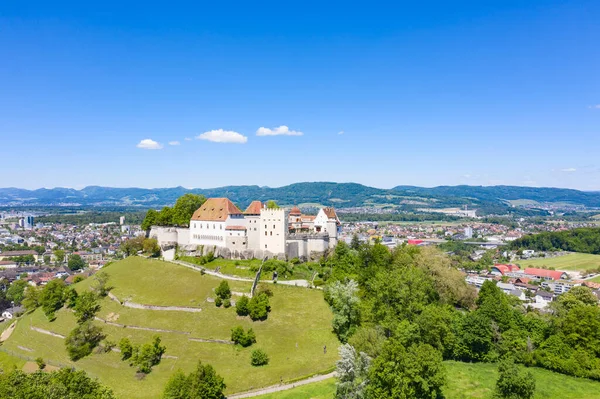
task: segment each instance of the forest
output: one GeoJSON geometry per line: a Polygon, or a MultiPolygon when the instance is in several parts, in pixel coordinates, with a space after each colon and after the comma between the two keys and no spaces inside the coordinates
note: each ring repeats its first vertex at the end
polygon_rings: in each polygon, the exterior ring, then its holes
{"type": "Polygon", "coordinates": [[[509,246],[513,249],[530,249],[540,251],[564,251],[585,253],[596,254],[600,254],[600,228],[579,228],[565,231],[551,232],[544,232],[537,234],[527,235],[512,242],[509,246]]]}

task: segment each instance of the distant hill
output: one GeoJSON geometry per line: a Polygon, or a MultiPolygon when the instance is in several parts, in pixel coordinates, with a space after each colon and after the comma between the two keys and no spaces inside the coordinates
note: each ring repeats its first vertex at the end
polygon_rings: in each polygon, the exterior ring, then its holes
{"type": "Polygon", "coordinates": [[[150,189],[138,188],[118,188],[90,186],[80,190],[61,188],[29,190],[14,188],[0,188],[0,206],[130,206],[144,208],[157,208],[167,205],[171,205],[183,194],[190,192],[211,197],[228,197],[240,206],[245,207],[253,200],[265,200],[273,199],[282,205],[307,204],[334,206],[338,208],[365,207],[392,208],[403,211],[418,212],[429,209],[467,206],[472,209],[478,209],[478,214],[504,214],[510,212],[526,215],[548,214],[543,208],[549,204],[553,204],[567,208],[576,206],[590,208],[600,207],[600,192],[585,192],[576,190],[555,188],[540,188],[509,186],[444,186],[429,188],[410,186],[398,186],[392,189],[380,189],[354,183],[312,182],[303,182],[275,188],[255,186],[229,186],[207,189],[187,189],[182,187],[150,189]],[[527,205],[527,209],[522,209],[521,205],[527,205]]]}

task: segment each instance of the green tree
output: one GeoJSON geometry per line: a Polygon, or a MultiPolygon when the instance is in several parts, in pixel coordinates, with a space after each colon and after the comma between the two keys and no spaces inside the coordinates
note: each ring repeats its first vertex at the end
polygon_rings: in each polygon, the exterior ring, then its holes
{"type": "Polygon", "coordinates": [[[226,387],[223,378],[219,376],[211,365],[204,365],[199,360],[196,370],[186,376],[183,372],[179,371],[172,376],[166,386],[163,395],[163,399],[225,399],[223,392],[226,387]]]}
{"type": "Polygon", "coordinates": [[[139,236],[134,238],[125,240],[121,243],[120,250],[127,256],[134,255],[143,250],[143,243],[146,237],[142,236],[139,236]]]}
{"type": "Polygon", "coordinates": [[[80,255],[76,254],[71,254],[69,257],[68,262],[68,266],[71,270],[75,271],[83,269],[87,266],[86,261],[82,259],[80,255]]]}
{"type": "Polygon", "coordinates": [[[28,312],[31,312],[40,306],[40,302],[39,297],[40,297],[41,289],[37,287],[31,286],[27,286],[25,290],[24,297],[22,301],[22,304],[28,312]]]}
{"type": "Polygon", "coordinates": [[[219,285],[215,290],[215,294],[220,298],[223,300],[231,297],[231,291],[228,283],[226,280],[222,280],[219,285]]]}
{"type": "Polygon", "coordinates": [[[13,301],[17,305],[21,305],[24,298],[25,289],[28,285],[27,281],[21,280],[16,280],[12,282],[6,293],[6,297],[9,301],[13,301]]]}
{"type": "Polygon", "coordinates": [[[87,291],[82,294],[78,296],[76,303],[73,309],[78,323],[81,324],[88,322],[94,319],[95,316],[100,309],[100,304],[98,303],[98,299],[97,295],[90,291],[87,291]]]}
{"type": "Polygon", "coordinates": [[[247,316],[249,313],[249,301],[248,297],[244,295],[240,299],[236,301],[236,312],[238,316],[247,316]]]}
{"type": "Polygon", "coordinates": [[[65,297],[66,285],[64,281],[60,279],[56,279],[50,281],[44,286],[39,295],[39,303],[49,320],[54,320],[56,311],[62,307],[65,301],[65,297]]]}
{"type": "Polygon", "coordinates": [[[530,399],[534,397],[535,389],[535,379],[532,373],[524,370],[515,364],[511,357],[499,362],[498,367],[499,376],[496,385],[496,392],[497,396],[507,399],[530,399]]]}
{"type": "Polygon", "coordinates": [[[133,347],[129,339],[125,337],[120,340],[119,344],[119,348],[121,352],[121,359],[124,360],[130,359],[133,353],[133,347]]]}
{"type": "Polygon", "coordinates": [[[265,293],[260,293],[254,296],[253,296],[248,305],[249,314],[252,320],[265,320],[268,316],[268,312],[270,311],[269,296],[265,293]]]}
{"type": "Polygon", "coordinates": [[[132,360],[131,364],[137,366],[139,372],[146,374],[150,373],[153,366],[159,364],[166,349],[166,347],[161,345],[161,337],[155,336],[152,342],[143,345],[136,351],[135,349],[131,358],[132,360]]]}
{"type": "Polygon", "coordinates": [[[65,342],[68,354],[71,360],[76,361],[92,353],[93,350],[105,337],[100,328],[93,325],[91,322],[87,321],[77,326],[69,335],[66,339],[65,342]]]}
{"type": "Polygon", "coordinates": [[[156,257],[160,256],[161,250],[160,245],[159,247],[157,239],[153,238],[148,238],[144,240],[142,245],[143,251],[147,254],[151,256],[156,257]]]}
{"type": "Polygon", "coordinates": [[[360,242],[358,234],[354,233],[356,234],[353,234],[352,239],[349,247],[355,250],[359,250],[361,245],[360,246],[360,242]]]}
{"type": "Polygon", "coordinates": [[[201,207],[206,200],[205,196],[188,193],[178,198],[175,204],[172,211],[172,224],[179,226],[188,226],[190,222],[191,218],[195,211],[201,207]]]}
{"type": "Polygon", "coordinates": [[[442,354],[427,344],[414,344],[406,348],[397,340],[392,339],[387,341],[379,357],[374,360],[369,372],[369,383],[367,389],[367,397],[371,399],[383,399],[394,398],[398,399],[421,398],[433,398],[442,397],[442,388],[446,380],[445,371],[442,361],[442,354]]]}
{"type": "Polygon", "coordinates": [[[257,349],[251,352],[251,365],[254,366],[260,366],[267,365],[269,362],[269,358],[267,354],[264,350],[260,349],[257,349]]]}
{"type": "Polygon", "coordinates": [[[246,332],[244,330],[242,326],[237,326],[232,329],[231,337],[231,341],[243,347],[247,347],[251,345],[256,342],[256,338],[255,334],[251,328],[246,332]]]}
{"type": "Polygon", "coordinates": [[[278,204],[273,200],[268,200],[266,204],[267,209],[278,209],[280,208],[278,204]]]}
{"type": "Polygon", "coordinates": [[[332,309],[334,316],[332,321],[333,329],[341,342],[347,342],[348,338],[352,335],[358,326],[360,321],[360,314],[359,310],[360,300],[358,296],[359,289],[358,284],[353,280],[349,280],[344,282],[335,281],[326,288],[326,297],[332,309]]]}
{"type": "Polygon", "coordinates": [[[65,251],[61,249],[57,249],[53,251],[53,253],[55,257],[55,261],[57,264],[61,264],[64,262],[65,258],[65,251]]]}
{"type": "Polygon", "coordinates": [[[148,210],[144,219],[141,225],[141,229],[147,231],[154,225],[156,225],[158,220],[159,212],[153,209],[149,209],[151,210],[148,210]]]}
{"type": "Polygon", "coordinates": [[[107,296],[110,291],[113,287],[109,286],[108,283],[110,276],[106,272],[102,271],[94,275],[94,281],[92,285],[92,291],[99,297],[103,297],[107,296]]]}

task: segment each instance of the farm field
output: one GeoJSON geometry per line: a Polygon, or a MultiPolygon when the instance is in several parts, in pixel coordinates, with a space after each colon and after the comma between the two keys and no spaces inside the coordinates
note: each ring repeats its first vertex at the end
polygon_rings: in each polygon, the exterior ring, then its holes
{"type": "MultiPolygon", "coordinates": [[[[336,362],[338,341],[331,331],[331,313],[320,291],[288,286],[268,285],[274,294],[270,301],[272,309],[266,321],[253,322],[248,318],[238,317],[234,308],[218,308],[206,299],[214,296],[213,289],[223,280],[171,263],[135,257],[131,257],[105,267],[104,271],[110,275],[109,285],[114,287],[113,292],[119,299],[149,305],[200,307],[201,313],[127,308],[108,298],[103,299],[98,317],[125,325],[165,330],[170,332],[156,332],[119,327],[96,321],[111,342],[117,342],[126,336],[135,344],[147,343],[157,334],[166,347],[166,357],[142,380],[135,379],[135,369],[121,360],[118,353],[95,353],[76,362],[70,361],[65,350],[64,339],[35,331],[32,327],[67,336],[77,323],[71,311],[64,309],[58,310],[56,320],[50,323],[40,309],[21,318],[14,332],[1,348],[9,354],[34,359],[41,356],[49,365],[81,368],[113,389],[118,398],[159,398],[166,383],[174,371],[181,369],[186,372],[192,371],[199,360],[212,365],[225,380],[227,394],[249,390],[330,370],[336,362]],[[189,338],[230,340],[231,329],[237,325],[254,329],[258,343],[244,349],[228,344],[193,341],[189,338]],[[259,368],[250,366],[250,353],[257,348],[265,349],[270,358],[270,364],[259,368]],[[327,345],[327,354],[322,350],[327,345]]],[[[228,281],[233,291],[250,292],[251,284],[244,282],[228,281]]],[[[93,282],[91,278],[74,285],[81,292],[88,289],[93,282]]]]}
{"type": "MultiPolygon", "coordinates": [[[[450,361],[445,361],[445,365],[447,373],[447,383],[444,389],[444,399],[493,399],[497,374],[496,365],[487,363],[466,363],[450,361]]],[[[548,399],[552,398],[569,399],[598,399],[600,390],[600,382],[577,378],[563,375],[539,368],[529,368],[536,380],[536,388],[535,399],[548,399]]],[[[332,399],[335,392],[335,378],[320,382],[302,386],[286,391],[258,396],[257,399],[332,399]]]]}
{"type": "Polygon", "coordinates": [[[528,267],[553,267],[558,270],[575,271],[583,271],[600,267],[600,255],[587,254],[581,253],[571,253],[566,255],[550,258],[539,258],[517,261],[521,268],[528,267]]]}

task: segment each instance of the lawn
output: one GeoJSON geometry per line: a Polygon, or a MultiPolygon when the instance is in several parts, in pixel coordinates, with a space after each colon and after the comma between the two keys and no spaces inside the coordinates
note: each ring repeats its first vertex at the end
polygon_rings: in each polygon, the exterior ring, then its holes
{"type": "MultiPolygon", "coordinates": [[[[444,392],[446,399],[493,398],[493,393],[497,376],[497,369],[495,364],[477,363],[445,362],[448,375],[447,382],[444,392]]],[[[557,398],[564,399],[596,399],[600,397],[600,382],[572,377],[563,375],[539,368],[529,368],[536,380],[536,390],[534,398],[539,399],[557,398]]]]}
{"type": "Polygon", "coordinates": [[[587,254],[583,253],[571,253],[566,255],[550,258],[537,258],[526,260],[517,261],[521,268],[530,267],[553,267],[558,270],[584,271],[588,269],[594,269],[600,267],[600,255],[587,254]]]}
{"type": "MultiPolygon", "coordinates": [[[[447,372],[447,383],[443,391],[446,399],[493,399],[497,372],[495,364],[477,363],[467,363],[448,361],[445,364],[447,372]]],[[[547,399],[551,398],[570,399],[596,399],[600,397],[600,382],[567,376],[538,368],[529,368],[536,380],[536,390],[535,399],[547,399]]],[[[335,379],[329,379],[313,384],[309,384],[281,392],[259,396],[257,399],[332,399],[335,391],[335,379]]]]}
{"type": "MultiPolygon", "coordinates": [[[[133,343],[140,344],[150,341],[154,335],[159,335],[167,348],[166,355],[178,357],[165,359],[142,381],[134,378],[135,370],[120,360],[118,353],[94,354],[74,363],[67,358],[63,339],[30,330],[32,326],[67,336],[75,325],[73,313],[65,309],[60,310],[55,321],[49,322],[40,309],[22,318],[12,335],[4,344],[2,348],[32,359],[42,357],[49,364],[81,368],[111,387],[119,398],[158,398],[170,375],[179,368],[189,373],[199,360],[211,364],[225,380],[229,394],[276,384],[282,379],[286,381],[326,371],[336,363],[338,342],[331,330],[331,313],[320,291],[288,286],[268,285],[275,295],[271,299],[272,310],[266,321],[256,322],[237,316],[234,308],[218,308],[212,303],[206,301],[221,280],[172,263],[133,257],[110,265],[105,270],[110,276],[110,285],[114,286],[113,292],[120,298],[126,297],[137,303],[164,305],[197,306],[203,310],[198,313],[143,310],[127,308],[107,298],[103,300],[99,317],[111,319],[121,324],[179,331],[175,332],[155,332],[117,327],[97,322],[111,341],[117,342],[123,337],[129,337],[133,343]],[[242,349],[231,345],[190,341],[189,338],[218,339],[229,340],[231,328],[237,325],[254,329],[258,342],[250,348],[242,349]],[[266,366],[257,368],[250,366],[250,354],[254,348],[263,348],[268,354],[271,362],[266,366]],[[327,354],[322,350],[326,344],[327,354]]],[[[250,290],[250,283],[229,281],[233,291],[250,290]]],[[[78,291],[88,289],[92,282],[92,278],[76,284],[78,291]]]]}

